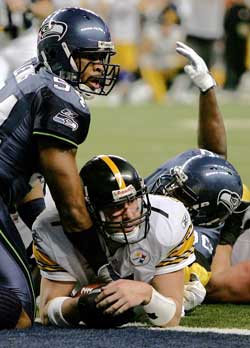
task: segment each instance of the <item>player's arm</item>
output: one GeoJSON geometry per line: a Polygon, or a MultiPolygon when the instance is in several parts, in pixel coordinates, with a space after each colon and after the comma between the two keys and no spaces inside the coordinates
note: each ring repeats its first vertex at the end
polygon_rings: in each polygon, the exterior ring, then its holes
{"type": "Polygon", "coordinates": [[[75,282],[56,281],[52,280],[42,277],[41,282],[40,302],[39,306],[39,310],[41,321],[43,325],[52,325],[62,327],[68,327],[76,325],[79,321],[79,317],[77,304],[78,300],[77,298],[69,297],[75,285],[75,282]]]}
{"type": "MultiPolygon", "coordinates": [[[[179,324],[181,317],[183,303],[184,281],[184,270],[182,269],[177,271],[161,275],[158,275],[153,278],[152,285],[157,292],[165,297],[168,301],[172,302],[171,307],[173,315],[172,319],[160,325],[162,327],[167,327],[180,325],[179,324]]],[[[162,302],[162,308],[164,308],[164,304],[162,302]]],[[[166,310],[167,312],[167,307],[166,310]]]]}
{"type": "Polygon", "coordinates": [[[87,229],[92,226],[92,222],[86,207],[83,192],[76,161],[76,149],[70,146],[51,139],[44,139],[44,137],[38,140],[39,147],[40,163],[42,171],[60,215],[61,221],[65,231],[74,232],[80,232],[87,229]]]}
{"type": "MultiPolygon", "coordinates": [[[[207,293],[206,301],[215,303],[218,302],[244,303],[249,303],[250,299],[250,291],[249,293],[250,285],[250,276],[249,278],[250,270],[250,261],[243,261],[229,268],[224,271],[213,274],[209,282],[206,287],[207,293]]],[[[224,248],[230,246],[223,246],[224,248]]]]}
{"type": "Polygon", "coordinates": [[[108,284],[107,286],[103,287],[101,293],[96,297],[97,307],[103,310],[105,314],[111,314],[115,316],[124,313],[129,309],[141,305],[148,315],[149,319],[154,325],[162,327],[173,326],[178,325],[180,319],[182,307],[184,282],[184,270],[171,273],[155,276],[150,284],[140,281],[129,280],[121,279],[108,284]]]}
{"type": "Polygon", "coordinates": [[[55,140],[41,137],[38,141],[39,151],[39,161],[42,171],[58,210],[64,231],[70,240],[86,258],[97,275],[104,281],[108,281],[110,277],[104,266],[108,263],[106,257],[101,247],[99,239],[91,220],[90,216],[86,207],[81,180],[78,171],[76,160],[76,149],[62,142],[55,140]],[[99,273],[101,269],[102,274],[99,273]]]}
{"type": "Polygon", "coordinates": [[[203,59],[191,48],[181,42],[177,42],[176,51],[188,59],[189,63],[184,68],[184,70],[196,87],[198,87],[201,93],[200,96],[199,112],[198,131],[198,147],[217,153],[225,158],[227,157],[227,144],[225,127],[222,116],[219,109],[215,93],[216,82],[215,81],[209,72],[207,67],[203,59]]]}
{"type": "Polygon", "coordinates": [[[222,156],[226,159],[227,157],[227,143],[225,126],[223,120],[222,116],[219,109],[216,97],[215,91],[213,88],[205,92],[200,94],[199,112],[198,129],[198,145],[199,147],[216,153],[222,156]]]}

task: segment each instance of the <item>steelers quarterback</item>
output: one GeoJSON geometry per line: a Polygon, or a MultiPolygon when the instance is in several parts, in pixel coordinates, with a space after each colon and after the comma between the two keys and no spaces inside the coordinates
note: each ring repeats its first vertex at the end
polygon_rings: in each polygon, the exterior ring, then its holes
{"type": "Polygon", "coordinates": [[[100,240],[109,262],[118,280],[113,281],[107,284],[101,284],[92,292],[86,296],[86,285],[96,282],[94,274],[83,257],[62,232],[62,227],[56,208],[46,209],[33,224],[34,254],[41,271],[40,314],[41,322],[46,325],[52,324],[61,327],[78,325],[81,321],[88,326],[101,327],[113,327],[130,321],[133,316],[132,309],[140,308],[151,323],[160,327],[175,326],[179,324],[182,312],[184,293],[184,268],[192,263],[195,259],[193,245],[194,241],[193,228],[189,214],[182,203],[172,198],[155,195],[148,195],[147,189],[135,168],[123,158],[112,155],[99,155],[88,161],[82,168],[80,172],[88,208],[95,224],[98,228],[100,240]],[[76,291],[78,296],[72,296],[76,291]]]}

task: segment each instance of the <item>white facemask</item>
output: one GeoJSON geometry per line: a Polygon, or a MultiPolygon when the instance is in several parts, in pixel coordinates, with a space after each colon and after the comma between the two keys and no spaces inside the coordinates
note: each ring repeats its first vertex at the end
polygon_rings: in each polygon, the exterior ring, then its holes
{"type": "Polygon", "coordinates": [[[116,242],[123,244],[129,243],[134,243],[142,239],[142,231],[141,231],[139,226],[136,226],[133,231],[129,232],[126,233],[126,237],[125,239],[125,234],[122,232],[117,232],[112,234],[108,234],[109,238],[116,242]]]}

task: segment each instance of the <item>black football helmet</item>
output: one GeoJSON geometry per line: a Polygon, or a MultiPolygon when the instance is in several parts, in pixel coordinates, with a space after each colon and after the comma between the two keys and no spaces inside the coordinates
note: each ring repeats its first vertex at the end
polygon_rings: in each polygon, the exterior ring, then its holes
{"type": "Polygon", "coordinates": [[[90,94],[107,95],[111,90],[118,79],[119,71],[119,65],[110,64],[110,57],[115,54],[115,50],[108,27],[101,17],[91,11],[80,8],[63,8],[56,11],[44,20],[39,30],[37,48],[38,46],[38,56],[39,62],[49,70],[75,87],[80,91],[84,92],[87,96],[90,94]],[[98,77],[98,81],[101,87],[96,90],[91,90],[86,84],[87,81],[82,81],[80,77],[89,64],[93,64],[97,61],[103,65],[103,72],[101,77],[98,77]],[[86,58],[91,61],[82,70],[76,63],[77,58],[86,58]]]}
{"type": "Polygon", "coordinates": [[[123,158],[112,155],[99,155],[88,161],[82,168],[80,172],[84,187],[86,201],[94,221],[101,227],[101,231],[112,240],[117,242],[131,244],[137,242],[145,237],[149,228],[149,217],[151,212],[151,208],[146,188],[142,179],[134,167],[123,158]],[[136,218],[118,222],[111,222],[106,220],[103,210],[109,208],[118,208],[123,206],[125,202],[130,202],[140,198],[140,215],[136,218]],[[125,232],[125,228],[136,226],[131,232],[125,232]],[[118,229],[122,232],[113,232],[118,229]]]}
{"type": "Polygon", "coordinates": [[[240,176],[234,167],[226,160],[220,157],[203,154],[204,155],[194,156],[186,161],[183,165],[173,167],[169,172],[162,175],[158,178],[152,188],[151,193],[163,195],[170,195],[182,201],[189,211],[191,217],[194,225],[199,226],[212,227],[216,228],[222,225],[227,217],[240,206],[243,189],[242,182],[240,176]]]}

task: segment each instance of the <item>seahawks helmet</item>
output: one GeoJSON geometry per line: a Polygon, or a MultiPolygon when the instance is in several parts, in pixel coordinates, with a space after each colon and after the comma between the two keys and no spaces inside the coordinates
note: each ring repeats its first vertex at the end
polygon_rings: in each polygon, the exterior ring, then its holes
{"type": "Polygon", "coordinates": [[[110,64],[110,57],[115,54],[114,44],[111,40],[111,36],[108,28],[105,22],[95,13],[85,9],[79,8],[64,8],[56,11],[44,20],[39,30],[37,48],[38,46],[38,58],[40,63],[52,72],[88,96],[90,94],[106,95],[110,92],[117,80],[119,73],[119,66],[110,64]],[[97,82],[100,87],[94,90],[90,89],[86,84],[87,80],[82,82],[81,76],[89,64],[100,64],[100,61],[103,67],[103,71],[100,76],[91,78],[93,82],[97,82]],[[77,66],[76,60],[81,60],[77,58],[85,58],[91,60],[85,67],[77,66]]]}
{"type": "Polygon", "coordinates": [[[240,176],[234,167],[226,160],[218,156],[212,156],[204,153],[200,155],[194,156],[185,161],[182,165],[173,167],[170,170],[159,177],[152,188],[151,193],[173,196],[183,202],[188,209],[194,225],[198,226],[213,227],[217,227],[222,225],[227,217],[240,206],[243,188],[240,176]]]}
{"type": "Polygon", "coordinates": [[[133,244],[146,237],[149,227],[149,218],[151,210],[147,191],[142,179],[134,167],[123,158],[112,155],[100,155],[93,158],[86,163],[80,171],[80,175],[83,181],[86,201],[93,219],[98,225],[103,233],[111,239],[119,243],[133,244]],[[135,201],[133,200],[138,199],[139,214],[138,217],[117,222],[108,221],[103,210],[112,209],[122,209],[125,203],[135,201]],[[131,227],[134,227],[132,231],[126,232],[127,227],[131,230],[131,227]],[[114,232],[118,230],[120,232],[114,232]]]}

